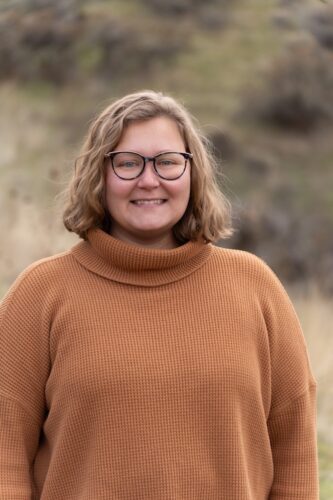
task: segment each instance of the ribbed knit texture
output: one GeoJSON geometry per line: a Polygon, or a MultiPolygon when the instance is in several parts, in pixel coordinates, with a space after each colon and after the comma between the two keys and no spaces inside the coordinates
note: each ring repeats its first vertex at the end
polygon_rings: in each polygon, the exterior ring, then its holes
{"type": "Polygon", "coordinates": [[[318,500],[315,399],[316,384],[310,369],[304,339],[293,308],[280,282],[261,260],[245,252],[217,248],[209,244],[190,242],[173,250],[157,250],[128,245],[98,230],[89,232],[89,241],[78,243],[71,251],[34,263],[18,278],[3,301],[0,310],[0,500],[318,500]]]}

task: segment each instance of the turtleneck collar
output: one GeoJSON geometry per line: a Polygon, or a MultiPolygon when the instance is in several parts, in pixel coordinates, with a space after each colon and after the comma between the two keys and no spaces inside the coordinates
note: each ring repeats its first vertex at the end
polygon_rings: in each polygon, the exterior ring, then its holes
{"type": "Polygon", "coordinates": [[[190,241],[181,246],[174,249],[152,249],[126,243],[111,236],[100,229],[93,229],[88,232],[88,239],[79,243],[72,248],[72,253],[79,263],[89,270],[106,278],[123,283],[144,286],[157,286],[173,282],[183,278],[195,271],[207,261],[212,251],[212,245],[202,241],[194,242],[190,241]]]}

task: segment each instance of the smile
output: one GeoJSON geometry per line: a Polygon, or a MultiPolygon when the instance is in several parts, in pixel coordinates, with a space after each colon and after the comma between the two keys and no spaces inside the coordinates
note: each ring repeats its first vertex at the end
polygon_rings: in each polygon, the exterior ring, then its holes
{"type": "Polygon", "coordinates": [[[166,200],[164,199],[144,199],[140,200],[133,200],[130,202],[136,205],[160,205],[166,202],[166,200]]]}

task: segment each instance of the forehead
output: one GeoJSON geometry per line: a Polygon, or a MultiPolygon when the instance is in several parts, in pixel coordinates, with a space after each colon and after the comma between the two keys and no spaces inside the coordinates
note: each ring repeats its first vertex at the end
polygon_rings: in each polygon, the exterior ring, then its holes
{"type": "Polygon", "coordinates": [[[169,150],[178,150],[182,151],[184,148],[184,141],[176,121],[168,117],[162,116],[149,119],[130,122],[124,129],[119,142],[117,145],[117,149],[125,149],[140,152],[147,154],[156,154],[157,152],[169,150]]]}

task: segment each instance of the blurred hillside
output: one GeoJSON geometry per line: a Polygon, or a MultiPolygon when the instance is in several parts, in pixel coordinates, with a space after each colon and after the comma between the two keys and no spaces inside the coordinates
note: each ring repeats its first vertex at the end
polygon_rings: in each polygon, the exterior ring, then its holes
{"type": "Polygon", "coordinates": [[[1,0],[0,5],[0,98],[1,104],[0,195],[2,243],[0,250],[0,294],[4,291],[20,270],[33,260],[68,247],[75,240],[62,229],[54,199],[71,169],[76,152],[90,120],[113,98],[138,89],[151,88],[168,92],[181,100],[199,120],[204,133],[212,139],[223,170],[222,187],[233,203],[236,234],[226,245],[246,249],[263,257],[286,283],[316,282],[324,292],[333,293],[333,140],[333,4],[317,0],[170,0],[103,0],[91,2],[83,0],[1,0]]]}

